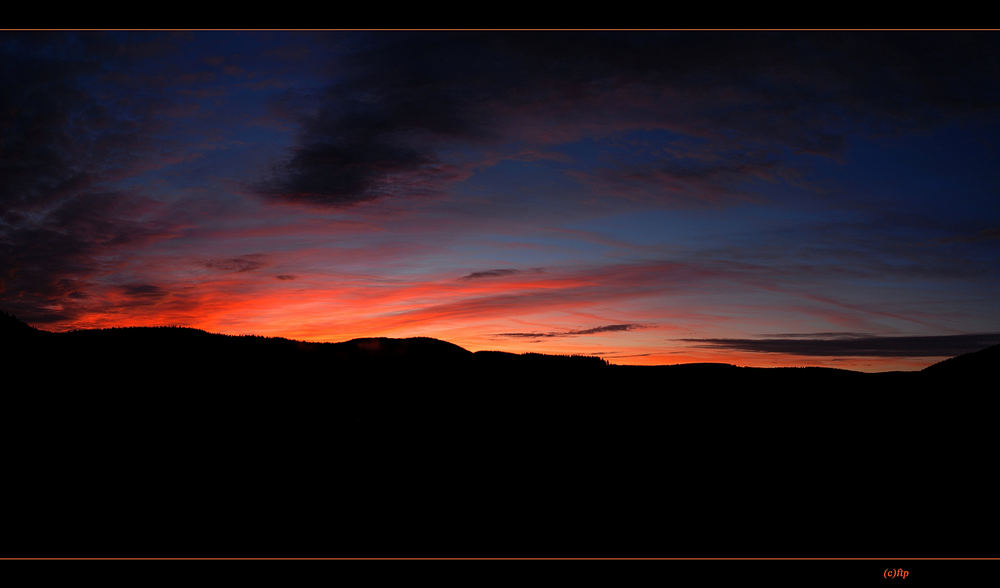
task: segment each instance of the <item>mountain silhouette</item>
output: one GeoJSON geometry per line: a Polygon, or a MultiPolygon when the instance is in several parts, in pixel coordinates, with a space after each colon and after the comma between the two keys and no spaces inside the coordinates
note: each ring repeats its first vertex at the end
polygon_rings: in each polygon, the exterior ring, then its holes
{"type": "Polygon", "coordinates": [[[0,350],[3,356],[4,529],[0,549],[3,555],[212,555],[436,556],[489,555],[801,555],[924,556],[1000,552],[986,509],[994,502],[990,470],[994,444],[993,393],[982,386],[981,374],[994,371],[997,347],[953,359],[919,372],[866,373],[822,368],[749,368],[720,364],[616,367],[598,358],[469,350],[431,338],[366,338],[337,343],[309,343],[280,338],[218,335],[191,328],[117,328],[48,334],[4,314],[0,316],[0,350]]]}
{"type": "Polygon", "coordinates": [[[15,338],[33,335],[39,332],[32,327],[21,321],[14,316],[0,310],[0,337],[5,338],[15,338]]]}
{"type": "Polygon", "coordinates": [[[1000,344],[974,352],[960,355],[934,364],[921,371],[937,376],[954,376],[977,377],[996,376],[1000,365],[1000,344]]]}

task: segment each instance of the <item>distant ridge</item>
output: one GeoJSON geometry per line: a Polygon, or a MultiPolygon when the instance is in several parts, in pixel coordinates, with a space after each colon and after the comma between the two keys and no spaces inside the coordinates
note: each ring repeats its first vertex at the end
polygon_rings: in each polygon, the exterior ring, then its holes
{"type": "Polygon", "coordinates": [[[446,356],[468,358],[473,353],[453,343],[427,337],[395,338],[377,337],[379,338],[359,338],[330,345],[353,347],[362,353],[392,356],[405,356],[409,357],[422,356],[446,356]]]}
{"type": "Polygon", "coordinates": [[[0,311],[0,335],[5,336],[20,336],[37,334],[39,331],[20,320],[13,315],[0,311]]]}
{"type": "Polygon", "coordinates": [[[985,374],[989,372],[995,373],[1000,365],[1000,344],[979,351],[968,353],[947,359],[927,367],[921,372],[937,375],[948,375],[957,373],[968,374],[985,374]]]}
{"type": "MultiPolygon", "coordinates": [[[[341,342],[307,342],[284,338],[253,335],[231,335],[212,333],[196,328],[172,326],[132,327],[114,327],[99,329],[86,329],[55,333],[34,328],[8,312],[0,311],[0,343],[8,343],[25,337],[40,338],[39,344],[47,340],[61,349],[71,342],[97,341],[118,347],[149,347],[160,352],[183,341],[188,342],[200,341],[198,347],[203,351],[233,351],[237,348],[267,354],[271,350],[280,348],[285,355],[317,352],[328,359],[370,361],[402,361],[433,364],[450,363],[462,364],[474,359],[479,364],[503,364],[508,362],[571,365],[610,366],[609,362],[597,356],[543,354],[530,352],[521,354],[490,350],[472,352],[454,343],[428,337],[393,338],[385,337],[358,338],[341,342]]],[[[966,375],[980,375],[994,371],[1000,366],[1000,344],[982,350],[953,357],[914,372],[890,372],[899,374],[966,375]]],[[[840,375],[863,374],[857,371],[834,368],[799,367],[745,368],[725,363],[687,363],[655,366],[614,366],[623,369],[670,368],[693,372],[734,375],[738,372],[756,371],[840,375]]]]}
{"type": "Polygon", "coordinates": [[[32,335],[45,335],[45,351],[65,350],[69,344],[88,353],[105,346],[117,353],[135,353],[144,348],[163,354],[195,349],[205,353],[251,353],[262,359],[275,352],[284,358],[290,355],[317,356],[348,363],[352,361],[405,362],[419,364],[439,365],[443,363],[460,365],[474,359],[479,363],[495,363],[516,360],[520,363],[554,362],[603,366],[608,364],[600,357],[552,355],[533,353],[518,354],[498,351],[482,351],[474,353],[454,343],[428,337],[393,338],[385,337],[358,338],[340,342],[308,342],[279,337],[218,334],[195,328],[174,326],[136,326],[84,329],[55,333],[36,329],[8,313],[0,311],[0,343],[8,343],[32,335]]]}

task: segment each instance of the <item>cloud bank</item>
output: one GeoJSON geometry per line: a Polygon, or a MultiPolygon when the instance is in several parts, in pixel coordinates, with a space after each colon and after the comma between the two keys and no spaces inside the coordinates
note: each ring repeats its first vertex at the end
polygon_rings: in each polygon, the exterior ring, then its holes
{"type": "Polygon", "coordinates": [[[805,356],[898,357],[946,357],[979,350],[1000,343],[1000,333],[959,335],[892,337],[852,336],[831,338],[725,339],[682,339],[698,348],[784,354],[805,356]]]}

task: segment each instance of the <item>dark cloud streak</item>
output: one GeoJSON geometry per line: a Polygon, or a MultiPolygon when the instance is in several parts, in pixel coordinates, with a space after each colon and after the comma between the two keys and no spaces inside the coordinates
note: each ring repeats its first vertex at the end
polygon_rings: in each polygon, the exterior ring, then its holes
{"type": "Polygon", "coordinates": [[[492,270],[473,272],[462,277],[461,280],[469,280],[489,278],[500,277],[521,273],[521,270],[513,269],[496,269],[492,270]]]}
{"type": "Polygon", "coordinates": [[[143,218],[156,204],[133,190],[110,186],[117,180],[150,163],[153,147],[148,140],[158,128],[156,111],[164,102],[157,97],[94,90],[108,58],[141,59],[158,43],[147,37],[148,44],[131,45],[101,33],[23,34],[0,34],[0,265],[3,283],[0,302],[33,324],[72,319],[78,302],[85,299],[90,276],[109,267],[122,252],[170,233],[169,225],[143,218]]]}
{"type": "MultiPolygon", "coordinates": [[[[230,258],[212,259],[202,262],[203,266],[210,269],[221,271],[241,273],[253,271],[266,266],[265,255],[261,254],[248,254],[230,258]]],[[[278,279],[288,279],[280,277],[278,279]]]]}
{"type": "Polygon", "coordinates": [[[595,327],[587,329],[558,332],[549,332],[545,333],[537,332],[517,332],[496,334],[497,337],[524,338],[545,338],[566,337],[597,334],[608,332],[620,332],[643,328],[643,325],[633,324],[616,324],[595,327]]]}
{"type": "Polygon", "coordinates": [[[762,337],[782,339],[820,339],[824,340],[835,339],[856,339],[871,338],[876,337],[870,333],[842,332],[817,332],[815,333],[787,333],[765,334],[761,335],[762,337]]]}
{"type": "Polygon", "coordinates": [[[835,156],[841,153],[848,132],[893,133],[961,115],[995,109],[1000,103],[1000,67],[994,55],[995,35],[974,33],[742,32],[717,33],[651,32],[550,32],[544,33],[456,32],[351,35],[355,51],[342,57],[337,81],[299,119],[301,128],[296,146],[255,189],[268,198],[338,208],[384,198],[437,195],[470,172],[446,158],[447,150],[466,152],[513,143],[555,144],[583,134],[598,135],[633,129],[665,129],[708,142],[693,155],[715,154],[715,161],[680,161],[690,152],[598,169],[591,176],[605,186],[628,184],[664,185],[674,199],[696,199],[707,192],[714,201],[733,196],[743,182],[780,179],[795,172],[776,160],[789,153],[835,156]]]}
{"type": "Polygon", "coordinates": [[[1000,343],[1000,333],[930,336],[876,337],[872,336],[862,337],[819,338],[812,339],[796,338],[772,339],[680,339],[699,348],[767,353],[776,353],[807,356],[895,357],[947,357],[978,350],[1000,343]]]}

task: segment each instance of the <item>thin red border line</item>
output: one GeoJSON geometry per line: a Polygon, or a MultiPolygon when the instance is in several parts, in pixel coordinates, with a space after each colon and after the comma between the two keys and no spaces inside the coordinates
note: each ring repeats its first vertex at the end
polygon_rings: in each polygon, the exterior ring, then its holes
{"type": "Polygon", "coordinates": [[[843,557],[814,558],[806,557],[799,558],[793,557],[706,557],[702,558],[666,557],[27,557],[21,558],[1,557],[0,561],[23,560],[328,560],[332,561],[337,560],[644,560],[667,561],[1000,561],[1000,557],[929,557],[925,558],[913,557],[843,557]]]}
{"type": "Polygon", "coordinates": [[[751,31],[770,32],[820,32],[825,31],[862,32],[869,31],[873,32],[956,31],[981,32],[1000,31],[998,28],[690,28],[686,29],[680,28],[346,28],[342,29],[334,28],[213,28],[197,29],[181,28],[0,28],[0,32],[29,31],[118,31],[177,32],[181,31],[234,32],[260,31],[265,32],[316,32],[411,31],[416,32],[425,31],[432,32],[455,31],[484,32],[488,31],[561,32],[599,31],[618,32],[652,32],[659,31],[680,32],[684,31],[703,32],[751,31]]]}

